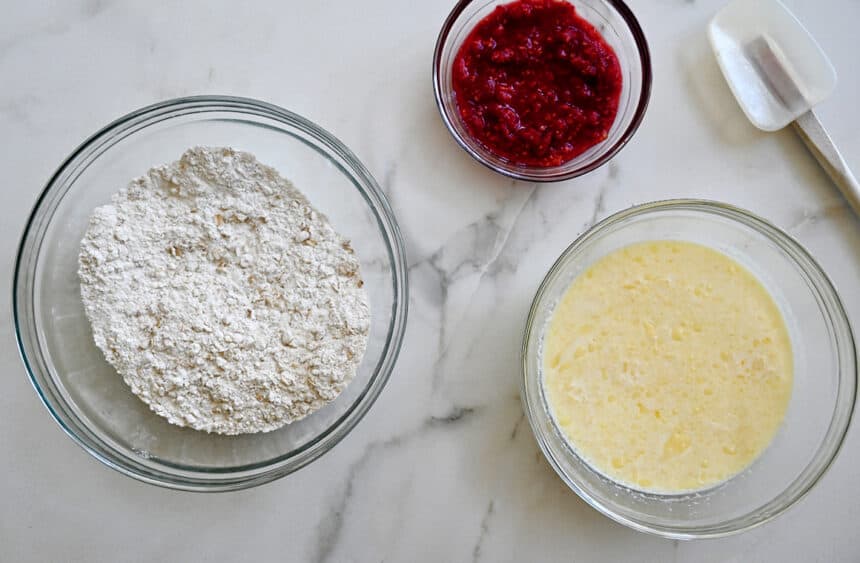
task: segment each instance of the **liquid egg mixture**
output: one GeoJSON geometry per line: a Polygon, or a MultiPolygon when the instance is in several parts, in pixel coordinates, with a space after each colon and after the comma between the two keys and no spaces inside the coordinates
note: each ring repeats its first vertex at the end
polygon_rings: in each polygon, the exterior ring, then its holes
{"type": "Polygon", "coordinates": [[[673,493],[705,489],[731,478],[752,463],[772,441],[787,411],[793,383],[793,358],[790,338],[780,310],[767,290],[748,270],[724,254],[699,244],[675,241],[652,241],[619,249],[600,259],[575,279],[562,298],[547,327],[543,344],[543,383],[550,410],[570,445],[596,470],[624,485],[651,492],[673,493]]]}

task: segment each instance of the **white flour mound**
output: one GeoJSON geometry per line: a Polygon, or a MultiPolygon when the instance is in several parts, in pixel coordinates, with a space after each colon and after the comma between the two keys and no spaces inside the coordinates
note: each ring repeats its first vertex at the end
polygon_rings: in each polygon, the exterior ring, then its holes
{"type": "Polygon", "coordinates": [[[152,169],[115,195],[110,204],[95,209],[80,247],[79,273],[83,303],[92,326],[95,342],[137,396],[173,424],[229,435],[270,431],[307,415],[336,398],[354,376],[366,348],[370,321],[368,299],[352,247],[291,183],[250,154],[229,149],[196,147],[185,152],[179,161],[152,169]]]}

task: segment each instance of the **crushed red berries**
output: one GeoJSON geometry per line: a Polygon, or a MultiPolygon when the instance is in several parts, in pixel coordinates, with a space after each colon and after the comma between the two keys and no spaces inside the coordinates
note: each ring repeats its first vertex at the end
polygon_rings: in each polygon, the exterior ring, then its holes
{"type": "Polygon", "coordinates": [[[459,113],[469,134],[490,152],[516,165],[551,167],[563,164],[605,139],[616,117],[622,85],[621,69],[616,54],[594,27],[578,15],[572,4],[558,0],[519,0],[498,7],[478,23],[465,40],[455,58],[452,80],[459,113]]]}

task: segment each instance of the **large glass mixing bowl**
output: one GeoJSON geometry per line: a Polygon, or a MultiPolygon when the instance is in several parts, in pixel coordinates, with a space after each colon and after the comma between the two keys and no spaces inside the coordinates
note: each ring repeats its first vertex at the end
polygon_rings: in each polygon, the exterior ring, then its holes
{"type": "Polygon", "coordinates": [[[124,116],[90,137],[61,165],[38,199],[21,240],[14,273],[13,315],[21,357],[40,398],[66,433],[93,456],[120,472],[146,482],[172,488],[203,491],[219,491],[251,487],[284,476],[315,460],[345,437],[373,404],[392,372],[404,333],[408,298],[404,250],[398,227],[385,197],[370,173],[342,143],[312,122],[281,108],[255,100],[225,97],[191,97],[159,103],[124,116]],[[370,297],[372,317],[367,351],[354,379],[337,399],[306,418],[268,433],[234,436],[216,435],[174,426],[150,411],[132,392],[96,347],[82,305],[77,274],[79,245],[92,210],[109,201],[112,194],[153,166],[176,161],[187,148],[198,145],[227,146],[253,153],[262,162],[274,167],[306,194],[311,202],[328,216],[335,228],[352,241],[370,297]]]}
{"type": "Polygon", "coordinates": [[[530,312],[524,338],[522,394],[525,409],[541,450],[564,482],[590,505],[611,518],[634,529],[676,539],[713,538],[740,532],[767,522],[791,507],[813,488],[836,457],[852,417],[857,387],[857,369],[854,339],[844,308],[832,283],[811,256],[786,233],[746,211],[723,203],[698,200],[672,200],[636,206],[603,220],[573,242],[552,267],[538,290],[530,312]],[[701,244],[723,252],[747,267],[771,293],[785,318],[792,343],[794,362],[793,392],[783,424],[769,447],[744,471],[720,485],[701,491],[676,494],[658,494],[636,490],[605,477],[577,453],[553,418],[543,387],[542,344],[548,323],[559,300],[575,278],[602,257],[628,245],[650,240],[681,240],[701,244]]]}

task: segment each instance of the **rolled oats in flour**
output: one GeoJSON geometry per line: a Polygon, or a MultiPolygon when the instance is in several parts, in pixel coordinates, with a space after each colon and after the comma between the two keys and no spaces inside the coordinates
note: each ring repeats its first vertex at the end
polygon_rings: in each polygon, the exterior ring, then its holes
{"type": "Polygon", "coordinates": [[[171,423],[211,432],[234,434],[269,431],[306,416],[336,398],[353,377],[365,351],[370,323],[368,298],[352,247],[291,183],[250,154],[229,149],[196,147],[185,152],[179,161],[155,168],[133,181],[93,213],[81,245],[79,272],[84,308],[92,326],[95,342],[137,396],[171,423]]]}

